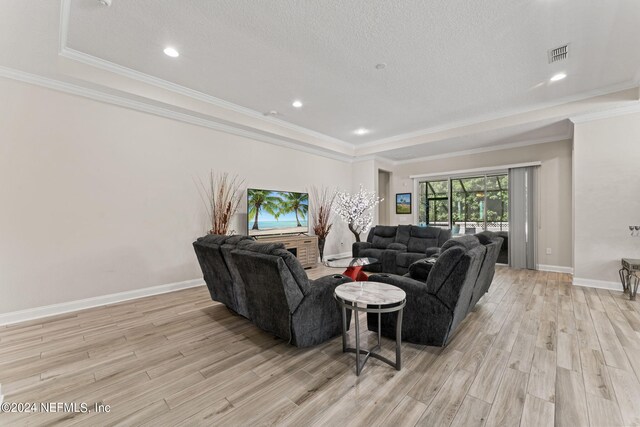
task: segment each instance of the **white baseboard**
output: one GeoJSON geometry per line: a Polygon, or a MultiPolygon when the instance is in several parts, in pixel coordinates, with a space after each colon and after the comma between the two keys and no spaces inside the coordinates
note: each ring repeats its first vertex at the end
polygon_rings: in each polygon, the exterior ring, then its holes
{"type": "Polygon", "coordinates": [[[12,312],[0,314],[0,325],[7,325],[71,312],[125,301],[180,290],[194,287],[204,285],[203,279],[194,279],[185,281],[172,283],[139,289],[73,301],[28,309],[12,312]]]}
{"type": "Polygon", "coordinates": [[[560,266],[551,265],[537,264],[535,269],[542,271],[555,272],[562,273],[573,274],[573,269],[572,267],[560,266]]]}
{"type": "Polygon", "coordinates": [[[587,287],[604,289],[622,291],[622,284],[618,281],[604,281],[600,280],[586,279],[574,277],[573,280],[573,285],[587,287]]]}
{"type": "Polygon", "coordinates": [[[350,250],[349,252],[345,252],[333,254],[325,254],[324,257],[325,260],[331,258],[344,258],[352,256],[352,252],[350,250]]]}

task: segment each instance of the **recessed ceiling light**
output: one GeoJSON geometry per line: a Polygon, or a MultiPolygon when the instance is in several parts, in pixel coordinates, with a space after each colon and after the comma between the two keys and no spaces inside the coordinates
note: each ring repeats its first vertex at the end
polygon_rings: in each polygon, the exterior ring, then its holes
{"type": "Polygon", "coordinates": [[[179,52],[175,49],[171,47],[167,47],[163,50],[166,55],[170,57],[175,58],[179,56],[179,52]]]}
{"type": "Polygon", "coordinates": [[[295,100],[294,102],[293,100],[292,106],[296,108],[300,108],[304,105],[303,104],[300,100],[295,100]]]}
{"type": "Polygon", "coordinates": [[[555,82],[563,79],[567,77],[567,75],[566,74],[561,72],[562,73],[558,73],[551,77],[550,80],[551,82],[555,82]]]}
{"type": "Polygon", "coordinates": [[[369,133],[370,131],[368,129],[364,128],[359,128],[354,131],[355,134],[361,136],[361,135],[365,135],[369,133]]]}

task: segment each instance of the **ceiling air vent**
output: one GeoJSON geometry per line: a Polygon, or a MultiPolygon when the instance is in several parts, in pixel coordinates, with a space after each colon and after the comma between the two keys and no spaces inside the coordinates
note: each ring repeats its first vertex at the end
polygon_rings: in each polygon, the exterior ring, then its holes
{"type": "Polygon", "coordinates": [[[568,55],[568,44],[562,46],[552,49],[551,48],[548,52],[548,56],[549,64],[556,62],[561,61],[566,59],[568,55]]]}

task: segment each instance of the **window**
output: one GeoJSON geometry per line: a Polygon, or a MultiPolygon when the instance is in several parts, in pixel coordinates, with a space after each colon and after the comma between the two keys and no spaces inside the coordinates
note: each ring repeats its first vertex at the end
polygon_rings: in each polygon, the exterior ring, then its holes
{"type": "Polygon", "coordinates": [[[483,230],[496,231],[508,231],[508,174],[488,175],[470,177],[453,177],[446,179],[420,182],[419,217],[419,224],[451,228],[454,234],[474,234],[483,230]]]}
{"type": "Polygon", "coordinates": [[[420,203],[419,219],[419,223],[424,225],[429,224],[436,226],[448,227],[449,221],[449,201],[448,192],[449,180],[444,180],[440,181],[420,182],[421,194],[425,196],[426,203],[420,203]]]}

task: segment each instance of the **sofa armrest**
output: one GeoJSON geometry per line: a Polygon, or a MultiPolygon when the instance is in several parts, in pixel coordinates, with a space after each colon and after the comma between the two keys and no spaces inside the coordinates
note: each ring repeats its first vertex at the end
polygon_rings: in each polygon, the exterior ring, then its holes
{"type": "Polygon", "coordinates": [[[371,248],[372,244],[368,242],[354,242],[352,246],[352,253],[353,257],[359,257],[359,254],[361,250],[371,248]]]}
{"type": "Polygon", "coordinates": [[[386,283],[397,287],[405,291],[407,298],[407,307],[412,306],[419,307],[420,312],[425,313],[431,313],[431,314],[451,311],[435,294],[430,294],[427,290],[427,285],[423,282],[408,277],[389,274],[374,274],[369,276],[368,281],[386,283]]]}
{"type": "MultiPolygon", "coordinates": [[[[353,282],[353,279],[340,274],[335,274],[322,277],[316,280],[310,281],[310,289],[300,305],[299,309],[304,311],[313,325],[318,326],[324,323],[334,323],[341,324],[341,314],[334,296],[335,288],[344,283],[353,282]]],[[[350,325],[351,311],[347,309],[347,325],[350,325]]]]}
{"type": "Polygon", "coordinates": [[[438,255],[440,252],[440,248],[438,247],[430,247],[426,249],[426,255],[429,257],[433,257],[434,255],[438,255]]]}
{"type": "Polygon", "coordinates": [[[395,250],[401,252],[406,252],[407,250],[407,246],[403,244],[399,243],[393,243],[389,245],[388,245],[386,249],[391,250],[395,250]]]}
{"type": "Polygon", "coordinates": [[[379,261],[381,264],[381,272],[386,273],[390,273],[395,274],[397,270],[397,255],[403,252],[397,250],[391,249],[386,249],[382,251],[382,252],[381,260],[380,258],[379,261]]]}
{"type": "Polygon", "coordinates": [[[336,287],[344,283],[353,282],[353,279],[347,276],[340,274],[334,274],[330,275],[324,276],[315,280],[310,281],[311,285],[310,287],[312,291],[316,288],[331,288],[331,296],[336,287]]]}
{"type": "Polygon", "coordinates": [[[435,259],[425,258],[427,259],[420,260],[413,263],[409,266],[409,271],[408,276],[416,280],[426,283],[429,274],[433,266],[435,259]]]}

